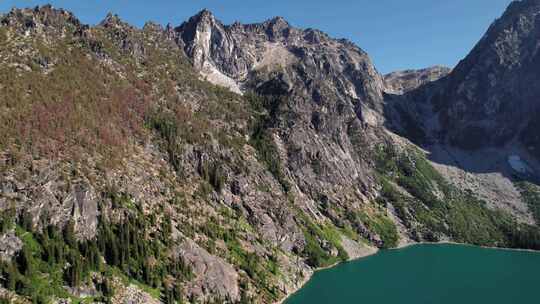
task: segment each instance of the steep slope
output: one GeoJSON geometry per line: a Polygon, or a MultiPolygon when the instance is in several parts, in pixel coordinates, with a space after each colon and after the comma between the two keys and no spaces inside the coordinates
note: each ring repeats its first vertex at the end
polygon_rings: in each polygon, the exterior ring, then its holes
{"type": "MultiPolygon", "coordinates": [[[[199,80],[185,58],[179,34],[151,23],[139,30],[110,15],[96,27],[83,26],[71,13],[46,7],[13,11],[2,18],[3,101],[2,122],[2,190],[1,201],[6,238],[15,256],[2,268],[7,288],[36,301],[72,296],[79,298],[91,296],[116,301],[149,299],[140,288],[121,280],[124,274],[150,294],[187,299],[240,301],[245,298],[264,303],[276,301],[304,281],[314,268],[361,255],[372,250],[360,240],[367,237],[380,246],[394,246],[373,227],[357,226],[361,234],[343,226],[339,229],[321,212],[318,199],[332,207],[330,200],[344,200],[334,208],[342,213],[346,202],[354,201],[349,210],[359,210],[375,192],[355,193],[354,180],[364,176],[338,161],[336,166],[350,171],[328,170],[329,174],[345,181],[346,191],[331,193],[326,197],[310,185],[304,193],[292,178],[292,171],[282,165],[283,150],[271,129],[285,122],[281,97],[239,96],[199,80]],[[69,272],[54,279],[49,290],[40,278],[51,271],[61,272],[64,260],[70,264],[69,272]],[[70,250],[53,260],[48,258],[49,242],[70,250]],[[95,255],[103,255],[106,263],[89,263],[95,255]],[[19,268],[20,259],[28,260],[33,266],[27,269],[19,268]],[[137,232],[143,236],[138,241],[126,236],[137,232]],[[117,291],[110,294],[111,284],[117,291]],[[149,262],[155,270],[149,273],[149,262]]],[[[300,131],[311,128],[310,114],[300,131]]],[[[375,209],[372,216],[386,218],[385,214],[375,209]]],[[[349,118],[357,119],[354,110],[348,109],[349,118]]],[[[307,185],[298,171],[295,178],[307,185]]],[[[315,162],[318,149],[309,155],[315,162]]],[[[311,170],[312,180],[318,179],[311,170]]]]}
{"type": "Polygon", "coordinates": [[[539,1],[514,1],[503,15],[492,24],[487,32],[467,57],[458,64],[447,77],[420,87],[399,97],[391,96],[387,98],[387,126],[421,145],[430,152],[430,158],[441,172],[460,188],[471,190],[493,207],[506,209],[524,222],[534,222],[527,203],[520,190],[519,181],[524,179],[537,184],[540,170],[537,148],[538,95],[538,58],[537,47],[539,36],[538,27],[539,1]]]}
{"type": "Polygon", "coordinates": [[[540,107],[538,100],[540,92],[539,82],[540,54],[538,50],[538,42],[540,35],[540,2],[535,0],[514,1],[499,19],[493,23],[485,35],[466,58],[459,63],[442,85],[441,92],[432,98],[441,124],[440,130],[445,133],[450,143],[462,148],[471,149],[488,146],[501,146],[517,138],[532,153],[538,156],[538,138],[534,129],[540,107]]]}
{"type": "Polygon", "coordinates": [[[291,248],[297,246],[300,253],[305,242],[301,227],[292,220],[295,213],[281,187],[255,156],[255,150],[246,144],[250,122],[256,120],[248,100],[199,80],[183,53],[162,28],[150,23],[141,30],[133,28],[112,15],[94,28],[82,25],[69,13],[46,6],[30,10],[14,10],[2,19],[2,164],[0,205],[3,211],[3,232],[24,243],[23,250],[11,260],[17,263],[23,258],[33,267],[15,268],[8,263],[2,266],[4,286],[35,301],[47,301],[60,297],[93,297],[97,300],[146,302],[149,297],[139,287],[158,298],[165,297],[236,301],[255,294],[260,301],[271,302],[298,283],[293,279],[299,274],[309,275],[309,267],[297,259],[291,248]],[[51,260],[49,253],[51,242],[64,249],[51,260]],[[50,272],[61,273],[50,282],[41,278],[50,272]],[[95,255],[103,255],[105,263],[89,263],[95,255]],[[62,276],[65,261],[73,266],[62,276]]]}
{"type": "MultiPolygon", "coordinates": [[[[385,83],[373,67],[365,53],[344,40],[334,40],[317,31],[296,29],[278,17],[261,24],[224,26],[209,11],[203,11],[175,30],[182,36],[181,43],[203,77],[206,73],[199,62],[205,62],[215,70],[236,82],[238,87],[245,92],[253,91],[266,96],[281,95],[280,108],[271,107],[272,119],[268,130],[282,151],[280,157],[286,173],[298,187],[301,197],[306,198],[307,208],[319,205],[318,209],[338,226],[349,225],[365,232],[367,219],[361,216],[358,224],[354,216],[356,204],[341,195],[351,188],[361,195],[360,213],[372,204],[374,198],[397,225],[402,241],[451,239],[480,244],[490,243],[499,246],[515,246],[515,229],[525,231],[538,229],[526,225],[522,228],[507,216],[509,212],[521,222],[534,223],[520,193],[509,180],[503,185],[479,184],[479,193],[470,191],[470,187],[462,187],[461,181],[446,174],[440,163],[428,162],[415,146],[388,131],[398,118],[401,134],[416,142],[418,138],[431,143],[436,139],[430,129],[426,130],[423,126],[438,125],[433,118],[431,104],[417,104],[410,96],[420,95],[417,91],[428,92],[427,87],[439,88],[444,79],[433,83],[424,78],[425,85],[403,96],[384,94],[385,83]],[[297,155],[323,146],[328,153],[317,153],[316,163],[303,161],[297,155]],[[492,193],[506,189],[511,188],[514,201],[500,203],[500,195],[484,195],[483,191],[492,193]],[[257,62],[276,62],[275,52],[281,54],[278,68],[273,66],[259,71],[257,62]],[[353,156],[346,167],[336,165],[336,160],[343,159],[343,153],[353,156]],[[351,184],[348,179],[351,175],[351,167],[361,174],[359,181],[351,184]],[[344,110],[348,121],[345,125],[340,118],[343,112],[330,110],[337,105],[344,110]],[[412,112],[406,108],[409,104],[420,111],[412,112]],[[338,60],[331,60],[336,54],[345,52],[338,60]],[[277,46],[267,46],[269,41],[281,43],[277,46]],[[340,149],[333,149],[337,137],[340,149]],[[335,171],[348,173],[343,175],[335,175],[335,171]],[[411,136],[412,131],[419,137],[411,136]],[[300,77],[304,81],[294,81],[300,77]],[[328,170],[317,171],[322,167],[328,170]],[[323,202],[319,202],[322,193],[323,202]]],[[[410,75],[428,78],[431,73],[434,80],[448,72],[427,69],[410,75]]],[[[396,76],[394,83],[405,83],[406,77],[400,78],[396,76]]],[[[378,241],[368,234],[368,239],[378,241]]]]}
{"type": "MultiPolygon", "coordinates": [[[[275,303],[304,283],[314,269],[409,242],[450,240],[483,245],[540,249],[540,233],[537,226],[520,223],[506,211],[494,208],[471,192],[464,191],[440,174],[413,143],[386,128],[395,118],[387,110],[399,102],[424,107],[405,94],[389,101],[383,77],[376,71],[366,53],[348,41],[332,39],[320,31],[296,29],[280,17],[258,24],[224,25],[206,10],[176,28],[148,23],[138,30],[111,14],[94,28],[80,23],[71,13],[46,6],[9,12],[0,21],[0,168],[0,254],[0,295],[38,302],[87,301],[144,303],[162,301],[249,303],[275,303]]],[[[535,185],[523,185],[531,202],[535,200],[535,185]]],[[[428,85],[439,88],[439,81],[428,85]]]]}

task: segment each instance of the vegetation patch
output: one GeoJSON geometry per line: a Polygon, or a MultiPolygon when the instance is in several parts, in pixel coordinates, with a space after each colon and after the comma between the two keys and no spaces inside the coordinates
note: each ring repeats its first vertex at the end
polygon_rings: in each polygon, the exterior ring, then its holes
{"type": "Polygon", "coordinates": [[[523,199],[529,208],[537,224],[540,224],[540,187],[531,183],[524,181],[520,181],[516,183],[516,185],[520,191],[523,199]]]}
{"type": "MultiPolygon", "coordinates": [[[[539,249],[540,231],[538,227],[518,223],[508,214],[501,210],[494,210],[487,207],[485,202],[476,198],[474,194],[466,191],[462,191],[447,183],[441,175],[434,169],[420,152],[412,150],[399,152],[390,147],[380,147],[377,151],[377,169],[382,187],[381,196],[378,201],[383,204],[391,204],[395,207],[397,215],[409,226],[420,240],[435,241],[446,235],[455,241],[479,245],[539,249]],[[392,183],[399,185],[410,193],[412,197],[405,196],[394,187],[392,183]]],[[[533,200],[534,194],[529,193],[529,197],[533,200]]]]}
{"type": "Polygon", "coordinates": [[[109,279],[111,270],[118,271],[149,291],[161,290],[162,297],[174,296],[174,300],[182,300],[180,283],[191,278],[191,269],[180,259],[169,256],[166,249],[170,242],[171,225],[170,220],[164,219],[159,233],[150,233],[147,223],[139,216],[134,215],[129,217],[122,223],[114,224],[102,219],[99,225],[98,234],[95,239],[87,241],[78,241],[75,235],[73,222],[69,223],[62,231],[52,225],[40,232],[33,230],[31,224],[24,215],[16,223],[16,234],[25,244],[13,261],[0,263],[2,286],[28,298],[35,303],[49,303],[54,297],[69,298],[78,301],[83,299],[74,299],[63,286],[77,287],[88,284],[93,280],[92,273],[100,273],[103,280],[93,281],[101,295],[97,300],[109,303],[114,291],[109,279]],[[167,276],[175,277],[175,284],[165,284],[167,276]]]}
{"type": "Polygon", "coordinates": [[[230,213],[229,209],[222,209],[220,213],[227,216],[225,217],[231,221],[225,224],[216,217],[211,217],[200,228],[200,232],[208,237],[207,250],[211,253],[216,253],[215,245],[217,241],[222,240],[225,245],[227,250],[222,250],[220,255],[228,260],[231,264],[235,265],[246,274],[248,279],[262,292],[261,296],[271,302],[277,301],[281,295],[281,291],[273,284],[273,279],[280,274],[279,265],[275,254],[270,255],[265,258],[261,257],[255,252],[250,252],[245,249],[241,241],[241,236],[244,231],[252,229],[246,221],[241,217],[236,217],[230,213]]]}
{"type": "Polygon", "coordinates": [[[341,261],[346,261],[349,259],[348,255],[341,245],[341,237],[338,229],[330,225],[325,225],[321,226],[316,224],[303,214],[299,214],[306,242],[304,250],[308,265],[315,267],[326,267],[341,261]],[[337,254],[333,255],[332,251],[337,250],[337,254]]]}
{"type": "Polygon", "coordinates": [[[246,96],[253,110],[255,116],[251,124],[251,137],[250,144],[257,150],[259,159],[262,163],[266,164],[267,168],[281,185],[284,191],[288,192],[291,186],[283,172],[281,161],[278,149],[272,137],[271,128],[272,128],[272,124],[276,122],[276,112],[278,111],[281,98],[263,97],[253,94],[247,94],[246,96]]]}
{"type": "Polygon", "coordinates": [[[386,216],[381,214],[368,215],[367,213],[363,212],[359,212],[358,215],[362,223],[371,231],[379,235],[381,239],[383,244],[383,248],[393,248],[397,247],[399,240],[399,235],[396,227],[393,221],[386,216]]]}

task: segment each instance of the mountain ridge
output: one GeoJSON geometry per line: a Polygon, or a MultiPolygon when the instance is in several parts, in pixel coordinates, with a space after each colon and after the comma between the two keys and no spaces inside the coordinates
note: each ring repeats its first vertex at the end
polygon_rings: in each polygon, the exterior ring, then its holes
{"type": "MultiPolygon", "coordinates": [[[[149,23],[139,30],[111,14],[96,26],[83,25],[70,13],[47,6],[34,9],[14,10],[2,18],[0,30],[0,81],[1,110],[0,146],[2,171],[0,176],[1,246],[11,248],[1,262],[2,292],[21,300],[61,302],[65,298],[86,299],[109,302],[198,301],[236,303],[276,303],[302,285],[314,270],[385,248],[417,242],[455,241],[479,245],[539,249],[540,240],[536,200],[539,188],[523,168],[538,168],[522,151],[501,151],[492,175],[465,165],[480,163],[472,151],[456,151],[431,126],[439,124],[435,98],[458,72],[444,69],[409,71],[391,81],[379,74],[365,51],[344,39],[334,39],[315,29],[296,29],[279,17],[257,24],[224,25],[205,9],[176,28],[149,23]],[[461,157],[458,164],[439,158],[438,150],[472,156],[472,161],[461,157]],[[62,274],[48,283],[39,279],[54,272],[62,274]],[[64,247],[54,259],[47,253],[64,247]]],[[[522,10],[515,3],[509,10],[522,10]]]]}

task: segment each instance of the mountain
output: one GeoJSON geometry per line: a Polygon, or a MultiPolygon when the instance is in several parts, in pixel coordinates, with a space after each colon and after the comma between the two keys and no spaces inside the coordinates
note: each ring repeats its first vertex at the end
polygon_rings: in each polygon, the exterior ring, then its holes
{"type": "MultiPolygon", "coordinates": [[[[485,112],[485,122],[468,113],[454,117],[454,109],[488,103],[478,99],[482,81],[464,75],[497,61],[489,50],[501,43],[483,38],[472,54],[453,70],[439,67],[380,75],[365,52],[349,41],[332,38],[319,30],[295,28],[280,16],[258,24],[223,24],[207,9],[176,27],[147,23],[142,29],[134,28],[112,13],[96,26],[84,25],[70,12],[48,6],[13,10],[0,20],[0,191],[0,282],[0,297],[21,301],[66,303],[66,299],[113,303],[147,303],[162,302],[276,303],[301,286],[316,269],[373,253],[379,248],[390,248],[417,242],[453,241],[488,246],[540,249],[538,201],[540,194],[533,172],[537,168],[527,155],[498,151],[507,165],[487,174],[455,155],[474,155],[473,147],[459,145],[454,137],[471,135],[468,125],[494,126],[502,116],[485,112]],[[466,100],[454,88],[464,86],[470,92],[466,100]]],[[[528,25],[540,10],[536,0],[512,3],[506,14],[491,27],[487,36],[505,35],[512,19],[528,25]]],[[[493,70],[495,79],[525,78],[505,64],[493,70]]],[[[515,135],[534,129],[534,111],[522,112],[528,115],[515,135]]],[[[501,122],[499,135],[514,127],[510,120],[501,122]]],[[[518,64],[531,56],[514,57],[518,64]]],[[[533,106],[531,99],[514,99],[533,106]]]]}
{"type": "Polygon", "coordinates": [[[286,177],[302,192],[313,198],[326,196],[336,198],[347,195],[364,201],[373,182],[370,178],[369,157],[362,154],[367,151],[357,144],[377,141],[378,126],[382,118],[383,81],[365,52],[347,41],[333,39],[321,32],[312,29],[304,30],[294,28],[281,18],[275,18],[261,24],[224,26],[206,10],[175,29],[186,52],[203,78],[215,83],[227,86],[233,84],[234,90],[268,97],[262,109],[269,113],[261,125],[263,136],[269,135],[276,144],[286,177]],[[219,81],[228,78],[227,82],[219,81]],[[358,186],[364,189],[359,192],[358,186]]]}
{"type": "Polygon", "coordinates": [[[533,221],[527,214],[529,208],[522,198],[523,190],[519,181],[523,179],[536,184],[540,181],[538,174],[540,167],[537,143],[538,92],[535,85],[538,75],[535,68],[537,61],[538,21],[539,1],[514,1],[505,13],[491,25],[487,32],[469,54],[445,77],[407,92],[401,96],[390,96],[387,100],[387,126],[418,144],[429,152],[429,157],[446,177],[461,188],[474,192],[494,207],[506,209],[526,221],[533,221]]]}
{"type": "Polygon", "coordinates": [[[442,92],[434,97],[432,101],[436,107],[441,125],[449,142],[459,147],[473,149],[490,145],[500,146],[513,140],[517,140],[526,146],[529,151],[538,157],[538,138],[533,131],[540,104],[536,101],[540,92],[537,86],[540,57],[538,50],[538,38],[540,34],[539,14],[540,2],[530,0],[513,2],[501,18],[495,21],[484,36],[467,57],[458,64],[443,85],[442,92]]]}

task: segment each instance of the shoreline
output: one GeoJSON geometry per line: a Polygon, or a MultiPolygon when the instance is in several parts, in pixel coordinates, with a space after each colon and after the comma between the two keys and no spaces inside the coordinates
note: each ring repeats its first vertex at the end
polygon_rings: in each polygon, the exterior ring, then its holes
{"type": "MultiPolygon", "coordinates": [[[[532,252],[540,254],[540,250],[529,249],[511,248],[502,247],[484,246],[475,245],[471,244],[448,241],[441,241],[439,242],[413,242],[401,244],[394,248],[384,249],[385,250],[399,250],[404,249],[415,246],[422,245],[458,245],[463,246],[480,248],[487,249],[495,249],[500,250],[511,251],[532,252]]],[[[337,262],[331,265],[314,269],[310,276],[306,276],[303,280],[299,286],[292,291],[287,294],[284,298],[274,303],[275,304],[282,304],[293,295],[305,286],[315,273],[324,270],[332,268],[344,263],[351,262],[359,260],[375,255],[381,251],[379,248],[373,247],[375,250],[372,252],[365,255],[350,259],[344,262],[337,262]]]]}
{"type": "MultiPolygon", "coordinates": [[[[333,264],[328,266],[316,268],[317,269],[313,269],[313,272],[309,275],[304,277],[301,283],[293,290],[285,295],[285,297],[278,301],[272,304],[282,304],[294,294],[304,287],[307,283],[313,276],[316,272],[335,267],[343,263],[345,262],[343,262],[337,262],[333,264]]],[[[347,262],[360,259],[363,258],[363,257],[359,257],[356,259],[350,259],[346,261],[347,262]]],[[[369,256],[370,255],[366,255],[365,257],[369,256]]]]}
{"type": "Polygon", "coordinates": [[[278,301],[273,303],[274,304],[282,304],[293,295],[305,286],[310,279],[312,278],[315,273],[321,271],[332,268],[344,263],[356,261],[376,254],[381,250],[379,249],[380,248],[368,246],[374,251],[352,258],[348,259],[347,261],[341,262],[337,262],[331,265],[317,268],[313,269],[313,271],[310,275],[305,277],[299,286],[290,292],[285,295],[285,297],[278,301]]]}
{"type": "Polygon", "coordinates": [[[499,247],[491,246],[484,246],[465,243],[456,242],[450,241],[442,241],[438,242],[424,242],[408,243],[401,245],[397,246],[399,247],[384,250],[394,250],[403,249],[414,246],[419,245],[445,245],[443,244],[452,245],[457,245],[469,247],[473,247],[487,249],[491,249],[509,251],[532,252],[536,253],[540,253],[540,250],[529,249],[517,248],[499,247]]]}

